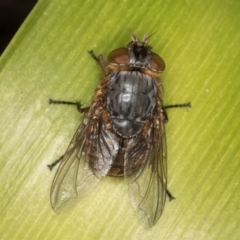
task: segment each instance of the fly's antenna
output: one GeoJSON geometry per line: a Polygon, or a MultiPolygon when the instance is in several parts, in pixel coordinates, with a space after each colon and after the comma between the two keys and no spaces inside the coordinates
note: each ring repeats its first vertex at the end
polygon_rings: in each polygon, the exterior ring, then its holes
{"type": "Polygon", "coordinates": [[[131,36],[133,42],[139,41],[138,40],[134,33],[132,31],[131,36]]]}
{"type": "Polygon", "coordinates": [[[145,34],[142,40],[143,43],[146,43],[149,38],[147,34],[145,34]]]}
{"type": "Polygon", "coordinates": [[[148,39],[154,35],[156,32],[157,34],[157,31],[153,33],[150,35],[148,37],[146,33],[143,38],[143,42],[145,42],[146,43],[148,39]]]}

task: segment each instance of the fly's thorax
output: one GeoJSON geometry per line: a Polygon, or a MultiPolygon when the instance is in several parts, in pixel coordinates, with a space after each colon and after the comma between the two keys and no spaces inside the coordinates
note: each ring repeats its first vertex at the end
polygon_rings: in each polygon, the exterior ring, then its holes
{"type": "Polygon", "coordinates": [[[121,136],[121,137],[128,138],[132,137],[140,133],[145,123],[151,119],[156,104],[158,91],[156,81],[153,77],[138,71],[115,71],[111,73],[110,78],[108,85],[107,100],[107,111],[110,116],[112,120],[113,130],[121,136]]]}

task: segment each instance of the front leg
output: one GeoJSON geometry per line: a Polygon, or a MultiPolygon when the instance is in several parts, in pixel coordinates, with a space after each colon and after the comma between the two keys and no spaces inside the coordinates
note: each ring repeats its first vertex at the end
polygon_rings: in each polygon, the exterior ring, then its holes
{"type": "Polygon", "coordinates": [[[79,112],[82,113],[87,113],[90,107],[82,108],[82,106],[80,102],[71,102],[67,101],[55,100],[49,99],[49,104],[61,104],[72,105],[76,105],[79,112]]]}
{"type": "Polygon", "coordinates": [[[91,56],[101,67],[105,75],[105,77],[108,73],[107,68],[107,64],[102,55],[101,54],[97,57],[93,51],[94,50],[91,50],[88,52],[91,56]]]}

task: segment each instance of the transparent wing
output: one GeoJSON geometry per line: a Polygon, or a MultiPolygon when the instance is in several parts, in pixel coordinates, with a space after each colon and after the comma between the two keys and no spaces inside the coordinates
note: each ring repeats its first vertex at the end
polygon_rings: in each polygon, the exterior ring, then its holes
{"type": "Polygon", "coordinates": [[[52,207],[57,212],[64,212],[68,210],[73,206],[77,199],[82,198],[94,188],[101,178],[107,174],[117,154],[119,147],[115,134],[114,136],[110,131],[106,130],[105,125],[102,121],[101,115],[94,105],[90,109],[87,117],[82,122],[74,136],[65,154],[64,155],[60,165],[54,178],[50,194],[52,207]]]}
{"type": "Polygon", "coordinates": [[[166,144],[163,124],[159,116],[157,120],[153,122],[146,133],[140,138],[136,139],[132,139],[132,142],[129,142],[129,147],[125,161],[125,179],[128,185],[130,198],[131,202],[140,222],[142,223],[144,227],[149,228],[156,224],[162,213],[166,199],[167,183],[166,148],[166,144]]]}

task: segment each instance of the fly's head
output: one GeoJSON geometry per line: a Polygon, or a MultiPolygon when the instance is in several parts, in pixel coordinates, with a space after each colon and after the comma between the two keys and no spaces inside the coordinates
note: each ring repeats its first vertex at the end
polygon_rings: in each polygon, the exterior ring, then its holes
{"type": "Polygon", "coordinates": [[[119,48],[112,51],[108,56],[108,60],[110,64],[124,66],[128,67],[132,67],[136,69],[146,68],[156,72],[162,72],[165,68],[165,64],[163,60],[160,56],[155,53],[151,52],[150,48],[147,44],[148,36],[146,35],[144,36],[142,41],[138,40],[134,34],[131,35],[132,41],[125,47],[119,48]]]}

